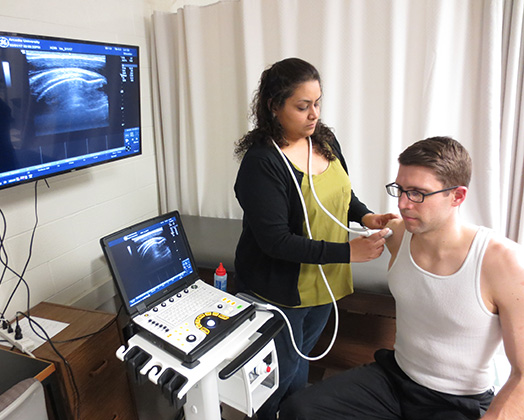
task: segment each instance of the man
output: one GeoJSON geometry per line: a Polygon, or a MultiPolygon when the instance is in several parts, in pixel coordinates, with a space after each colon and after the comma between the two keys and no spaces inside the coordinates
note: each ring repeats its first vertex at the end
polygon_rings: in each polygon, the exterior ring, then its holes
{"type": "Polygon", "coordinates": [[[282,406],[280,419],[321,420],[351,419],[368,420],[382,419],[435,420],[483,419],[488,420],[524,420],[524,247],[497,235],[489,229],[464,223],[459,216],[459,208],[466,198],[471,174],[471,160],[467,151],[455,140],[445,137],[434,137],[414,143],[400,155],[398,175],[395,182],[386,186],[388,193],[397,198],[402,219],[392,220],[389,225],[394,233],[386,242],[391,255],[388,273],[389,286],[396,301],[397,315],[397,329],[394,350],[380,350],[375,353],[375,363],[353,369],[325,380],[293,395],[282,406]],[[489,363],[502,339],[512,369],[508,380],[494,398],[489,373],[489,363]]]}

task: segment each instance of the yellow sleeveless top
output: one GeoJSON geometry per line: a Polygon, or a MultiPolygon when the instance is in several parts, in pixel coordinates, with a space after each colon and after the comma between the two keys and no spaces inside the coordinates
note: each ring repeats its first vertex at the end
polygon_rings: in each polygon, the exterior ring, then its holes
{"type": "MultiPolygon", "coordinates": [[[[328,168],[322,173],[318,175],[313,175],[313,180],[315,191],[322,205],[344,225],[348,226],[348,212],[351,199],[351,184],[348,176],[338,159],[330,162],[328,168]]],[[[309,218],[313,240],[323,240],[329,242],[348,242],[348,233],[328,216],[318,205],[311,190],[308,175],[304,174],[301,186],[309,218]]],[[[317,264],[301,264],[298,285],[301,301],[300,307],[315,306],[330,303],[331,299],[317,264]]],[[[322,266],[331,289],[337,300],[353,292],[353,285],[351,267],[348,260],[348,264],[326,264],[322,266]]],[[[307,228],[304,221],[304,231],[307,236],[307,228]]]]}

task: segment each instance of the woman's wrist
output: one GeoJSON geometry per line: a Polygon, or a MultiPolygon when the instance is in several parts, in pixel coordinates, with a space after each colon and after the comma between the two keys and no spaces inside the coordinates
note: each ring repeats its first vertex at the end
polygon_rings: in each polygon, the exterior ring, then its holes
{"type": "Polygon", "coordinates": [[[365,223],[365,219],[371,217],[375,214],[374,212],[370,212],[368,213],[367,213],[363,216],[362,217],[360,223],[363,226],[369,227],[368,224],[365,223]]]}

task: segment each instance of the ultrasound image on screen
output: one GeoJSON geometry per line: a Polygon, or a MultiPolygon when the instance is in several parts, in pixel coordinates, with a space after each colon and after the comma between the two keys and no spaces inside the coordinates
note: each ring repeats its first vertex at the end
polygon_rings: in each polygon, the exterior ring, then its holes
{"type": "Polygon", "coordinates": [[[35,116],[35,135],[41,135],[56,134],[60,133],[105,127],[109,125],[109,101],[105,88],[108,80],[104,74],[106,63],[106,57],[102,55],[61,53],[37,51],[26,51],[26,59],[29,65],[29,79],[30,91],[37,104],[37,112],[35,116]]]}
{"type": "Polygon", "coordinates": [[[124,286],[129,303],[132,306],[147,298],[156,292],[185,278],[193,272],[187,251],[179,234],[177,224],[169,223],[157,228],[147,229],[137,234],[132,234],[110,245],[110,251],[115,264],[115,268],[124,286]]]}
{"type": "Polygon", "coordinates": [[[71,171],[138,155],[141,151],[139,48],[135,46],[10,33],[0,31],[0,189],[71,171]]]}
{"type": "Polygon", "coordinates": [[[137,252],[141,259],[144,267],[150,267],[154,266],[158,267],[170,263],[173,254],[167,245],[167,238],[159,236],[141,238],[136,241],[137,245],[139,244],[137,252]]]}

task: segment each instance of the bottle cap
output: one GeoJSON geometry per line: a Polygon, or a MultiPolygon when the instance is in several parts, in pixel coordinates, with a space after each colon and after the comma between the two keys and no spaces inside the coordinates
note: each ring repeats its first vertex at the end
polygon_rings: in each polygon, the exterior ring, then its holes
{"type": "Polygon", "coordinates": [[[218,276],[223,276],[227,274],[226,270],[223,266],[222,262],[221,261],[218,267],[215,272],[218,276]]]}

